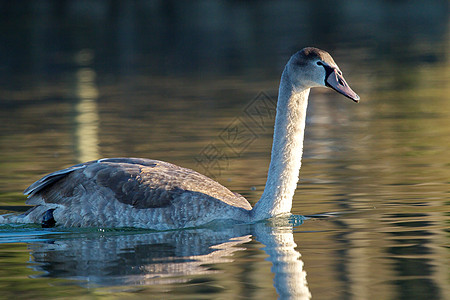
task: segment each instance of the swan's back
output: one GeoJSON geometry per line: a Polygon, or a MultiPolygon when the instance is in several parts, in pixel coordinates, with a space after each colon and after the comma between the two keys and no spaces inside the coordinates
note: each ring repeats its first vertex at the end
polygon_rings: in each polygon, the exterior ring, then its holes
{"type": "Polygon", "coordinates": [[[252,207],[245,198],[232,192],[215,181],[197,172],[165,162],[154,160],[134,158],[113,158],[93,161],[77,165],[49,174],[31,185],[24,193],[29,195],[28,204],[42,206],[30,212],[29,217],[34,222],[39,222],[46,210],[55,208],[54,215],[57,225],[72,226],[124,226],[143,227],[157,229],[167,229],[192,226],[198,226],[199,222],[204,224],[214,220],[221,215],[225,218],[241,220],[245,218],[252,207]]]}

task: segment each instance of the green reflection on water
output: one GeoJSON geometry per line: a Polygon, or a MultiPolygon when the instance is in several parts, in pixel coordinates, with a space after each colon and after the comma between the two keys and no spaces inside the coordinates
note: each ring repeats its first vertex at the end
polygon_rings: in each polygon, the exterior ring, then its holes
{"type": "MultiPolygon", "coordinates": [[[[160,159],[196,169],[195,157],[228,126],[261,91],[275,97],[281,67],[290,53],[300,45],[315,44],[330,50],[342,68],[350,84],[362,97],[361,104],[354,105],[337,95],[319,90],[312,92],[300,184],[294,202],[293,212],[297,214],[339,213],[337,218],[309,220],[295,231],[294,237],[304,262],[309,287],[313,296],[320,299],[401,299],[442,298],[448,290],[449,200],[450,72],[448,44],[448,16],[442,17],[448,7],[446,1],[427,2],[426,9],[417,2],[389,4],[375,1],[365,8],[354,3],[334,14],[336,7],[320,4],[320,11],[303,3],[302,7],[287,3],[278,10],[269,5],[247,11],[257,22],[254,26],[237,22],[234,34],[228,35],[218,26],[210,35],[196,23],[190,24],[190,10],[183,6],[185,19],[162,29],[147,24],[166,19],[170,7],[156,13],[157,18],[148,18],[144,8],[136,21],[141,27],[136,32],[128,27],[121,36],[141,41],[134,48],[118,42],[95,30],[86,35],[79,28],[89,28],[89,21],[63,22],[62,27],[70,38],[60,37],[52,24],[39,22],[44,15],[37,14],[36,23],[42,25],[31,30],[25,15],[16,19],[17,30],[9,30],[6,23],[0,24],[14,45],[1,69],[0,136],[0,206],[24,205],[25,198],[20,191],[43,174],[76,163],[85,152],[104,157],[133,156],[160,159]],[[93,118],[85,124],[94,137],[84,153],[77,138],[82,130],[80,96],[76,92],[74,79],[82,67],[77,59],[80,49],[91,49],[94,61],[88,66],[97,72],[95,79],[89,80],[89,91],[95,90],[95,105],[85,105],[93,118]],[[279,17],[279,27],[259,21],[279,11],[290,18],[279,17]],[[315,11],[313,21],[298,17],[315,11]],[[297,27],[293,29],[288,21],[294,19],[297,27]],[[55,40],[50,43],[45,38],[53,35],[55,40]],[[33,49],[31,41],[38,41],[33,49]]],[[[252,241],[228,263],[218,263],[210,268],[222,271],[211,278],[200,275],[185,285],[175,282],[150,287],[142,286],[132,290],[108,288],[86,289],[57,278],[35,278],[39,273],[29,268],[30,251],[25,243],[0,245],[0,288],[6,297],[56,297],[61,296],[116,297],[153,294],[167,296],[166,290],[173,291],[172,297],[230,296],[244,295],[248,298],[275,298],[270,268],[260,243],[252,241]]],[[[217,179],[232,190],[243,194],[254,204],[263,191],[268,164],[272,125],[268,123],[267,129],[246,151],[231,157],[228,166],[217,179]]],[[[239,15],[246,11],[244,7],[228,8],[239,15]]],[[[121,19],[122,25],[131,24],[129,19],[121,19]]],[[[57,23],[66,18],[51,19],[57,23]]]]}

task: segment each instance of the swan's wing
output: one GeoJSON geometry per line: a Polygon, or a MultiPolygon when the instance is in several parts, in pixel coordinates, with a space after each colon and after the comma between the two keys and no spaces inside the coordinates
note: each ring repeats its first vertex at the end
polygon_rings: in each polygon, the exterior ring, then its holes
{"type": "Polygon", "coordinates": [[[43,177],[29,186],[28,188],[23,191],[24,195],[28,195],[28,197],[30,197],[34,194],[35,194],[45,187],[48,186],[64,177],[68,175],[67,174],[72,172],[76,170],[85,168],[88,164],[92,163],[94,162],[88,162],[88,163],[71,166],[71,167],[51,173],[43,177]]]}
{"type": "Polygon", "coordinates": [[[74,166],[66,169],[49,174],[27,188],[24,193],[30,195],[29,204],[38,204],[41,199],[48,203],[64,204],[68,201],[73,201],[84,194],[103,189],[106,198],[110,195],[119,202],[141,209],[163,207],[168,206],[183,193],[202,193],[233,206],[248,209],[252,209],[247,200],[241,196],[236,195],[215,181],[194,171],[161,161],[132,158],[113,158],[111,159],[104,159],[74,166]],[[34,194],[41,197],[32,197],[34,194]]]}

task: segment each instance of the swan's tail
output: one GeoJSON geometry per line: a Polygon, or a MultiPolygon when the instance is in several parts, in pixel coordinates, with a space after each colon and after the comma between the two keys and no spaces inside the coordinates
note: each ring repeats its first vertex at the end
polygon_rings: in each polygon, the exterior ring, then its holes
{"type": "Polygon", "coordinates": [[[7,214],[1,215],[0,216],[0,224],[23,224],[34,223],[28,217],[27,213],[20,214],[20,215],[12,213],[7,214]]]}
{"type": "Polygon", "coordinates": [[[0,224],[41,224],[43,228],[54,227],[56,222],[53,216],[53,212],[56,208],[55,206],[37,205],[25,212],[21,214],[12,213],[0,215],[0,224]]]}

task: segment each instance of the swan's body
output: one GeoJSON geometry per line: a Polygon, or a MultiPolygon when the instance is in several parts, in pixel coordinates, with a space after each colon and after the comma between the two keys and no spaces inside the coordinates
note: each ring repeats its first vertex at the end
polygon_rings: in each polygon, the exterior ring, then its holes
{"type": "Polygon", "coordinates": [[[41,223],[45,226],[138,227],[161,230],[199,226],[218,220],[228,220],[240,222],[251,222],[290,212],[292,205],[292,199],[297,185],[302,153],[307,103],[310,87],[327,86],[332,88],[357,102],[359,98],[347,85],[339,69],[327,52],[314,48],[305,48],[292,56],[284,69],[280,83],[271,160],[266,186],[263,195],[253,209],[246,199],[240,195],[233,193],[218,183],[194,171],[156,160],[128,158],[103,159],[78,165],[47,175],[27,188],[24,193],[30,197],[26,203],[36,205],[21,217],[20,222],[41,223]]]}

